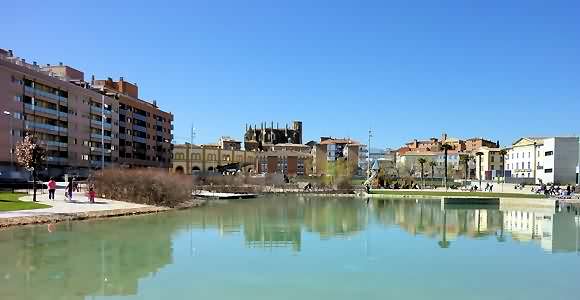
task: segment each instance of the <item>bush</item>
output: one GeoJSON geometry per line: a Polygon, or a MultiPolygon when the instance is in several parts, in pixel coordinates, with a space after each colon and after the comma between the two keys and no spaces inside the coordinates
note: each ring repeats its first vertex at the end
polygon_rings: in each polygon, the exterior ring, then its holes
{"type": "Polygon", "coordinates": [[[143,169],[109,169],[97,174],[92,179],[97,195],[110,199],[141,204],[170,207],[174,207],[192,198],[192,186],[191,177],[177,174],[171,174],[163,171],[143,169]]]}

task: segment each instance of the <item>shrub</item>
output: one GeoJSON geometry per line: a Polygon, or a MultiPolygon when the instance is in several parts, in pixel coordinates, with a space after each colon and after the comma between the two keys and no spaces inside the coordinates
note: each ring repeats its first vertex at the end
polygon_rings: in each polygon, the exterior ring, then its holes
{"type": "Polygon", "coordinates": [[[170,207],[174,207],[191,199],[192,186],[191,177],[177,174],[172,174],[158,170],[138,169],[109,169],[95,175],[92,179],[96,193],[110,199],[141,204],[170,207]]]}

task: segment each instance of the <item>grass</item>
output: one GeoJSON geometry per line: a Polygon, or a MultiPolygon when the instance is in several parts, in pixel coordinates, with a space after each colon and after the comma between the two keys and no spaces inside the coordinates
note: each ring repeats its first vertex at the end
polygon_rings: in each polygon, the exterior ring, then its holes
{"type": "Polygon", "coordinates": [[[483,192],[465,192],[459,191],[455,192],[437,191],[412,191],[390,190],[371,190],[371,194],[391,195],[428,196],[451,196],[484,197],[507,198],[547,198],[543,195],[528,194],[512,193],[505,193],[483,192]]]}
{"type": "Polygon", "coordinates": [[[46,208],[51,207],[47,205],[31,202],[26,202],[18,200],[21,197],[27,195],[23,193],[0,192],[0,211],[9,211],[26,210],[33,209],[46,208]]]}

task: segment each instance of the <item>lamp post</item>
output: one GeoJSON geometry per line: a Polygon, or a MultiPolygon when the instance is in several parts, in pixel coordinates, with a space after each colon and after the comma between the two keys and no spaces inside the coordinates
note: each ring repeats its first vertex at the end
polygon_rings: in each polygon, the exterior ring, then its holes
{"type": "Polygon", "coordinates": [[[9,136],[10,144],[10,170],[13,171],[13,120],[11,112],[7,111],[4,111],[3,114],[9,117],[10,131],[10,138],[9,136]]]}

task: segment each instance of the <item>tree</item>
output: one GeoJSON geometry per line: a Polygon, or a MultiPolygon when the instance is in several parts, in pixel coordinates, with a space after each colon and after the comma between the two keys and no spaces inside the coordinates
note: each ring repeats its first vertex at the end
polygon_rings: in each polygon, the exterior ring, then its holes
{"type": "Polygon", "coordinates": [[[446,143],[441,146],[441,147],[444,151],[444,172],[445,188],[447,191],[448,187],[448,164],[447,166],[448,158],[448,151],[453,149],[453,147],[449,144],[446,143]]]}
{"type": "Polygon", "coordinates": [[[421,176],[422,186],[423,190],[425,188],[424,179],[424,165],[427,161],[426,159],[421,157],[416,161],[420,164],[421,170],[421,176]]]}
{"type": "Polygon", "coordinates": [[[43,163],[45,161],[46,153],[45,149],[40,146],[37,142],[34,136],[27,134],[25,138],[16,145],[16,157],[17,163],[32,172],[33,188],[33,201],[36,202],[36,186],[37,174],[43,163]]]}
{"type": "Polygon", "coordinates": [[[501,156],[502,170],[502,177],[505,183],[505,157],[507,154],[507,150],[503,149],[502,148],[499,152],[500,156],[501,156]]]}
{"type": "MultiPolygon", "coordinates": [[[[465,175],[464,179],[465,181],[466,182],[468,178],[469,166],[469,162],[471,159],[471,157],[469,155],[465,155],[460,157],[460,162],[464,165],[465,169],[465,175]]],[[[465,183],[464,184],[465,186],[465,183]]]]}
{"type": "Polygon", "coordinates": [[[430,162],[428,163],[431,168],[431,183],[432,185],[434,181],[433,177],[434,178],[435,169],[434,169],[437,165],[437,163],[436,162],[431,160],[432,161],[428,161],[430,162]]]}
{"type": "Polygon", "coordinates": [[[482,183],[482,178],[481,173],[482,171],[481,158],[484,154],[485,153],[478,151],[480,152],[476,152],[476,156],[478,157],[478,163],[479,169],[478,173],[479,181],[479,187],[481,191],[482,183]]]}

